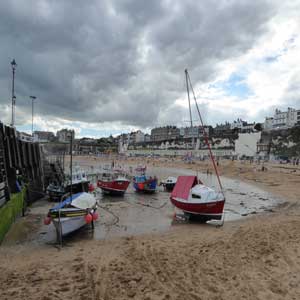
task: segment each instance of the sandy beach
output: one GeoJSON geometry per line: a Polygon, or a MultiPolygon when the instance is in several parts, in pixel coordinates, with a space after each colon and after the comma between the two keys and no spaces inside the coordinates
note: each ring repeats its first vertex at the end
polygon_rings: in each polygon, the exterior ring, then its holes
{"type": "MultiPolygon", "coordinates": [[[[108,239],[70,242],[63,250],[55,246],[24,244],[4,245],[0,246],[0,299],[113,299],[244,299],[300,299],[300,187],[300,168],[289,165],[263,164],[267,171],[262,171],[262,165],[228,161],[220,161],[220,170],[221,176],[238,179],[259,187],[281,197],[284,201],[271,212],[254,215],[248,218],[226,223],[220,228],[204,224],[191,224],[176,228],[169,232],[108,239]]],[[[205,172],[212,169],[209,162],[186,163],[169,159],[148,159],[148,165],[193,169],[199,172],[205,172]]],[[[134,165],[145,164],[145,159],[130,159],[116,163],[134,165]]],[[[101,159],[91,158],[84,158],[87,165],[95,163],[101,159]]]]}

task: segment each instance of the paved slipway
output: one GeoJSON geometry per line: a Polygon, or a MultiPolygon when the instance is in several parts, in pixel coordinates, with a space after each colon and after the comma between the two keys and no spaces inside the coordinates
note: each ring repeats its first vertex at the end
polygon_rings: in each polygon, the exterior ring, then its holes
{"type": "Polygon", "coordinates": [[[183,226],[177,226],[171,231],[133,236],[107,238],[99,240],[69,240],[63,249],[45,244],[23,243],[11,246],[5,245],[0,248],[0,299],[214,299],[300,299],[300,220],[299,189],[300,177],[298,171],[280,170],[269,165],[267,174],[253,170],[253,166],[228,165],[220,168],[222,173],[234,177],[237,170],[241,179],[251,182],[255,179],[255,184],[281,196],[286,201],[274,208],[272,213],[257,214],[245,219],[225,223],[225,227],[217,228],[203,224],[187,224],[183,226]]]}

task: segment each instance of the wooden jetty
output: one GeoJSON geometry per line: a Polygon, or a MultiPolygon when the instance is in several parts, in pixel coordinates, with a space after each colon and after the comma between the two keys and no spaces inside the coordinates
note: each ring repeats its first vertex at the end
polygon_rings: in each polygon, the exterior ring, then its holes
{"type": "Polygon", "coordinates": [[[19,191],[18,185],[16,184],[17,180],[22,180],[33,186],[42,190],[43,184],[43,171],[40,147],[38,143],[23,141],[19,139],[18,134],[15,128],[6,126],[0,122],[0,167],[2,161],[2,166],[1,173],[3,177],[2,181],[8,189],[8,195],[19,191]]]}

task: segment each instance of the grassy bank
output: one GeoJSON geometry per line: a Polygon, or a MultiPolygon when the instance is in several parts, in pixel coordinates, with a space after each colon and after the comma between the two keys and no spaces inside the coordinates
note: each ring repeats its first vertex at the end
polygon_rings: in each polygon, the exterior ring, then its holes
{"type": "Polygon", "coordinates": [[[13,194],[11,194],[11,198],[4,206],[0,208],[0,243],[1,243],[9,229],[11,225],[15,220],[17,216],[21,214],[24,203],[26,192],[26,188],[23,188],[22,192],[13,194]]]}

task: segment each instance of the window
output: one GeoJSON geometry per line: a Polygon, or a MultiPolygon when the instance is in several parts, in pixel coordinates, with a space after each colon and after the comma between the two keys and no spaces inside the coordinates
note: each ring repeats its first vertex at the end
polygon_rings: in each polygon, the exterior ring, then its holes
{"type": "Polygon", "coordinates": [[[202,199],[201,198],[201,196],[196,194],[192,194],[192,198],[202,199]]]}

